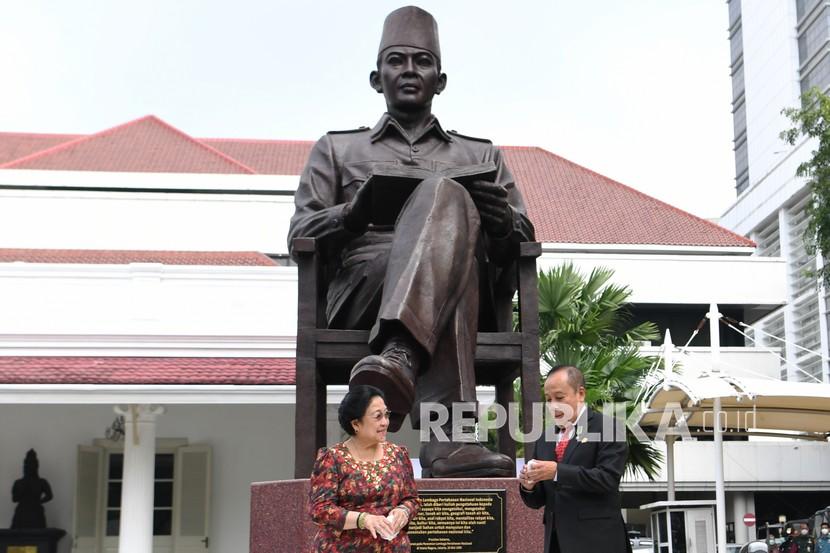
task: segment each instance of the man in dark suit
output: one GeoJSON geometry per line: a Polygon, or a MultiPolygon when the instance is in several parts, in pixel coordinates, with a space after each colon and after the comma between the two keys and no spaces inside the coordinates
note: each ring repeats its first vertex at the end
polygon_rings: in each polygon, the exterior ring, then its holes
{"type": "Polygon", "coordinates": [[[584,552],[623,553],[630,550],[620,509],[619,483],[624,470],[628,452],[624,434],[616,441],[613,435],[614,421],[586,407],[584,377],[579,368],[563,365],[553,368],[547,375],[544,386],[545,400],[557,426],[557,432],[550,437],[546,431],[536,443],[534,459],[520,473],[521,496],[526,505],[535,509],[544,507],[545,539],[545,553],[577,553],[584,552]]]}

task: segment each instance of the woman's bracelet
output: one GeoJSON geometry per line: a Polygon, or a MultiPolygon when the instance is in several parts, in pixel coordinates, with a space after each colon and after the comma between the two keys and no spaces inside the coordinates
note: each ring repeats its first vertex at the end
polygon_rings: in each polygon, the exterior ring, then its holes
{"type": "Polygon", "coordinates": [[[365,525],[363,519],[366,513],[362,512],[360,512],[357,517],[356,524],[358,529],[365,529],[365,525]]]}
{"type": "Polygon", "coordinates": [[[404,511],[406,515],[407,519],[408,522],[411,517],[411,512],[409,508],[404,505],[398,505],[392,510],[396,509],[400,509],[404,511]]]}

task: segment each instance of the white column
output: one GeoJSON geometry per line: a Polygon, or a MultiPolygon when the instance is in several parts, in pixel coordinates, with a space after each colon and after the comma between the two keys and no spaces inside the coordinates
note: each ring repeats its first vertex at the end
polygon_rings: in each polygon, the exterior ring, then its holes
{"type": "MultiPolygon", "coordinates": [[[[819,280],[819,309],[820,341],[820,353],[824,359],[821,364],[822,368],[822,381],[826,383],[830,382],[830,329],[828,329],[830,316],[828,314],[830,310],[826,288],[821,280],[819,280]]],[[[824,261],[820,252],[816,253],[816,269],[820,269],[823,265],[824,261]]]]}
{"type": "MultiPolygon", "coordinates": [[[[793,303],[794,285],[792,281],[791,270],[793,262],[792,255],[792,248],[790,242],[790,218],[785,207],[781,207],[778,212],[779,226],[779,241],[782,258],[786,260],[786,274],[785,278],[787,290],[787,303],[784,307],[784,324],[785,334],[784,339],[791,344],[796,342],[795,311],[793,303]]],[[[790,345],[786,349],[787,371],[787,380],[794,381],[800,381],[796,360],[796,349],[790,345]]],[[[781,347],[782,342],[774,341],[776,346],[781,347]]]]}
{"type": "Polygon", "coordinates": [[[735,531],[735,543],[742,544],[748,541],[747,534],[748,536],[747,529],[743,522],[743,517],[748,511],[745,500],[745,492],[733,492],[732,494],[733,515],[733,519],[735,531]]]}
{"type": "MultiPolygon", "coordinates": [[[[720,397],[715,397],[713,411],[714,444],[716,479],[716,514],[717,536],[718,542],[717,547],[719,553],[726,553],[726,524],[723,449],[722,430],[720,420],[720,414],[722,410],[720,397]]],[[[710,304],[710,310],[707,315],[709,319],[712,372],[717,374],[719,370],[720,340],[719,327],[721,315],[716,304],[710,304]]]]}
{"type": "Polygon", "coordinates": [[[665,439],[666,445],[666,461],[667,483],[667,501],[675,501],[676,497],[675,490],[676,489],[675,478],[674,445],[677,437],[673,435],[667,435],[665,439]]]}
{"type": "Polygon", "coordinates": [[[125,434],[123,475],[120,520],[119,553],[152,553],[153,547],[154,465],[155,467],[156,417],[164,412],[164,407],[155,405],[116,406],[115,412],[125,417],[125,434]]]}
{"type": "MultiPolygon", "coordinates": [[[[751,513],[757,515],[755,504],[754,492],[743,492],[744,498],[744,502],[745,508],[747,513],[751,513]]],[[[746,540],[755,540],[757,537],[757,519],[756,522],[753,526],[747,527],[745,526],[748,538],[746,540]]]]}
{"type": "MultiPolygon", "coordinates": [[[[665,438],[666,448],[667,497],[668,501],[674,501],[675,497],[674,443],[677,437],[672,434],[673,428],[671,428],[665,438]]],[[[664,365],[664,384],[663,389],[667,391],[670,389],[669,381],[671,380],[673,372],[673,347],[670,330],[666,329],[663,347],[664,365]]],[[[677,425],[679,421],[673,420],[673,427],[677,425]]]]}

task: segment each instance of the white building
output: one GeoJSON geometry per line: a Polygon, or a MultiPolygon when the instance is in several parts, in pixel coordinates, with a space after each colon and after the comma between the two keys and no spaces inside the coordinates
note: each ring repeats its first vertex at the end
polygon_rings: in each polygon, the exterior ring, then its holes
{"type": "MultiPolygon", "coordinates": [[[[760,344],[782,348],[781,379],[829,382],[828,291],[806,272],[821,267],[823,260],[806,252],[803,237],[806,222],[805,205],[810,200],[806,180],[795,176],[798,165],[808,159],[816,143],[803,139],[792,147],[779,138],[779,134],[793,125],[782,113],[783,108],[800,106],[800,95],[814,85],[826,91],[830,85],[830,6],[821,0],[784,0],[773,2],[729,0],[728,5],[732,67],[737,199],[719,221],[724,226],[753,239],[758,245],[756,255],[782,258],[786,264],[786,304],[759,320],[758,327],[785,342],[760,334],[754,336],[760,344]]],[[[799,502],[808,492],[826,488],[826,477],[814,482],[819,466],[814,466],[804,476],[804,494],[794,496],[782,492],[800,487],[795,484],[781,487],[782,493],[771,495],[780,499],[780,512],[792,518],[806,515],[807,504],[799,502]]],[[[817,455],[826,455],[826,444],[788,444],[793,449],[779,461],[812,464],[817,455]]]]}
{"type": "MultiPolygon", "coordinates": [[[[311,143],[286,141],[195,139],[150,116],[91,136],[0,134],[0,428],[0,490],[20,477],[24,452],[35,447],[41,459],[41,475],[51,481],[56,499],[45,507],[49,524],[69,530],[60,552],[116,551],[120,539],[133,546],[154,533],[154,552],[238,551],[248,543],[249,483],[293,476],[295,411],[293,388],[297,273],[288,261],[285,241],[293,191],[311,143]],[[126,437],[108,441],[106,430],[123,414],[126,437]]],[[[752,323],[786,304],[784,260],[757,256],[751,241],[538,148],[507,147],[504,153],[523,193],[543,248],[542,268],[570,259],[585,269],[602,264],[616,269],[616,280],[634,288],[633,316],[670,328],[677,343],[685,343],[713,300],[732,318],[752,323]]],[[[754,491],[772,481],[779,487],[800,486],[813,471],[813,465],[782,473],[777,465],[746,473],[735,467],[726,489],[754,491]]],[[[767,372],[770,353],[745,347],[743,337],[723,331],[723,344],[734,349],[735,365],[767,372]]],[[[694,466],[692,451],[706,444],[689,444],[688,471],[678,455],[678,489],[704,493],[712,486],[694,466]]],[[[659,494],[661,484],[632,481],[623,486],[631,494],[659,494]]],[[[395,439],[410,446],[417,458],[418,436],[403,429],[395,439]]],[[[12,519],[13,504],[0,496],[0,521],[12,519]]],[[[705,332],[690,344],[703,356],[708,342],[705,332]]],[[[745,508],[746,496],[734,496],[735,517],[745,508]]],[[[819,454],[816,466],[827,472],[830,461],[819,454]]],[[[340,438],[334,421],[329,428],[330,442],[340,438]]],[[[647,503],[632,495],[627,507],[647,503]]],[[[482,390],[482,401],[492,400],[492,391],[482,390]]],[[[736,442],[729,447],[741,448],[759,446],[736,442]]],[[[328,395],[335,404],[343,393],[328,395]]]]}
{"type": "MultiPolygon", "coordinates": [[[[786,305],[765,317],[760,324],[765,331],[788,342],[783,352],[787,362],[782,364],[782,379],[829,382],[828,295],[806,271],[821,267],[821,257],[807,255],[802,234],[806,224],[805,204],[810,200],[806,180],[795,176],[798,165],[808,159],[815,145],[811,140],[802,140],[792,147],[779,138],[779,134],[793,125],[781,112],[784,108],[800,106],[800,94],[815,85],[826,91],[830,85],[830,6],[821,0],[783,0],[772,2],[744,0],[730,0],[728,4],[732,67],[737,199],[721,218],[721,224],[754,240],[758,245],[757,255],[784,258],[787,264],[786,305]]],[[[761,342],[781,347],[781,342],[759,336],[761,342]]]]}

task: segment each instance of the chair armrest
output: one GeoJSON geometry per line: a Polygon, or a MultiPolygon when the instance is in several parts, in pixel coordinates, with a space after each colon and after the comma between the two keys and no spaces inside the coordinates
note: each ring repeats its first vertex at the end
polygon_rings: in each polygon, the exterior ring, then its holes
{"type": "Polygon", "coordinates": [[[293,251],[298,254],[302,254],[315,253],[317,249],[316,244],[316,238],[310,237],[299,237],[293,239],[293,251]]]}
{"type": "Polygon", "coordinates": [[[536,258],[540,256],[542,252],[541,243],[537,242],[521,242],[520,245],[519,258],[536,258]]]}

